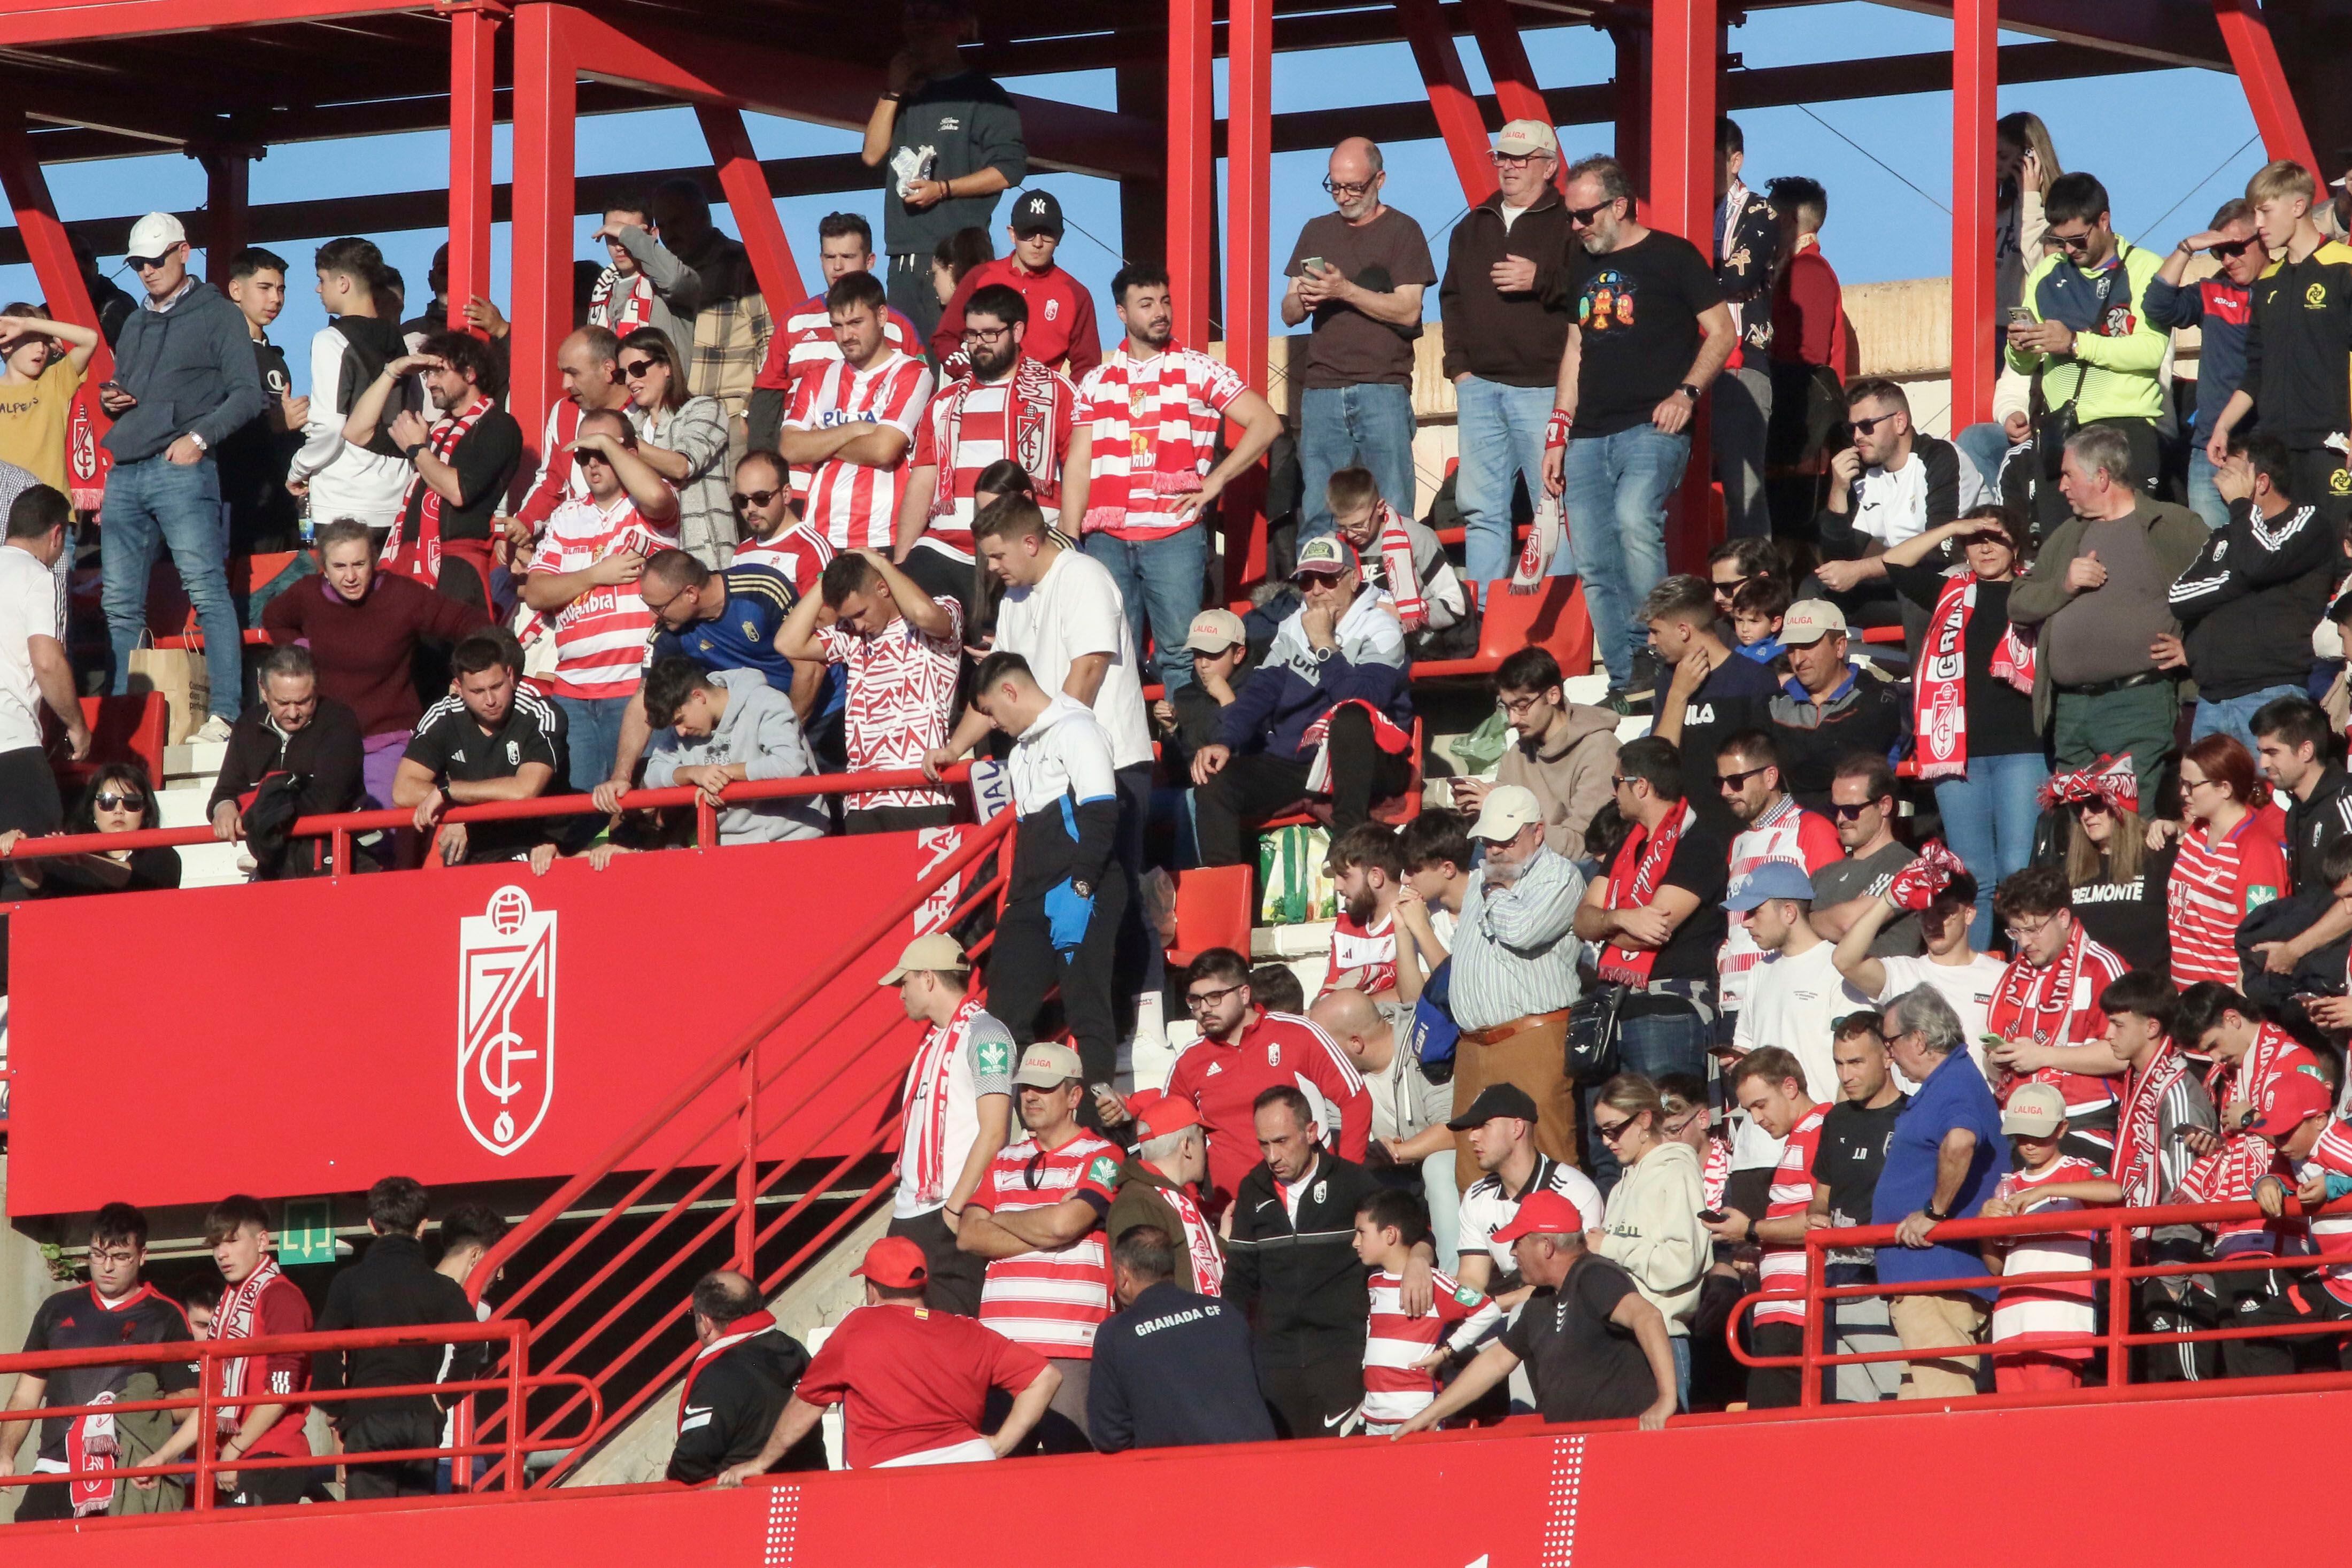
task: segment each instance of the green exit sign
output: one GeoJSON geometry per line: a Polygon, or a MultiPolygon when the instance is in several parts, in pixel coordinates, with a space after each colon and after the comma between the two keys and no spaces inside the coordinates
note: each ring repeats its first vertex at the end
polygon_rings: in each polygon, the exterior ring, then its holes
{"type": "Polygon", "coordinates": [[[331,1199],[322,1197],[311,1199],[289,1199],[285,1206],[284,1221],[278,1236],[278,1256],[281,1266],[332,1262],[336,1255],[331,1199]]]}

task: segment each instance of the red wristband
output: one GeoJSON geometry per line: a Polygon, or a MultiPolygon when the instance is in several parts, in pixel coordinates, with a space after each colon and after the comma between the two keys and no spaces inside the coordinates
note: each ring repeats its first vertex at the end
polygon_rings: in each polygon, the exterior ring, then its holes
{"type": "Polygon", "coordinates": [[[1563,448],[1568,444],[1572,428],[1572,417],[1565,411],[1556,408],[1551,413],[1546,427],[1545,446],[1547,450],[1563,448]]]}

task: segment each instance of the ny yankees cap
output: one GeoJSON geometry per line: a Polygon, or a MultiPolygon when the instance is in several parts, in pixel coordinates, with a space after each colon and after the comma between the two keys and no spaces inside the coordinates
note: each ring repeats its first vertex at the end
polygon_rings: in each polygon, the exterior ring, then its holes
{"type": "Polygon", "coordinates": [[[897,966],[881,977],[879,984],[884,987],[898,986],[911,972],[961,972],[969,970],[970,961],[960,944],[953,936],[944,933],[936,933],[915,939],[902,951],[897,966]]]}
{"type": "Polygon", "coordinates": [[[1051,192],[1037,187],[1021,193],[1015,197],[1009,222],[1013,233],[1017,238],[1042,232],[1059,239],[1065,233],[1065,225],[1059,203],[1051,192]]]}

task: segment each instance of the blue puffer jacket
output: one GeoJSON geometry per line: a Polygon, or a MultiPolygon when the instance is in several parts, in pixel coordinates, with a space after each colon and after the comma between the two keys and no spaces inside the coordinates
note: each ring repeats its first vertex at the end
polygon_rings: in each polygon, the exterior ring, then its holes
{"type": "Polygon", "coordinates": [[[1264,661],[1223,715],[1220,741],[1237,754],[1260,751],[1300,762],[1311,761],[1314,750],[1303,741],[1309,727],[1340,702],[1363,699],[1403,729],[1412,723],[1407,657],[1402,626],[1384,595],[1362,589],[1336,628],[1337,649],[1319,661],[1303,629],[1303,608],[1284,619],[1264,661]]]}

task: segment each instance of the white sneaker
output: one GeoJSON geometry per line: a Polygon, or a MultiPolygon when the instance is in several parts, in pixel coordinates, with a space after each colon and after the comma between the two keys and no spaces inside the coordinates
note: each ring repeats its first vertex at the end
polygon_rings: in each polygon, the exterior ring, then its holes
{"type": "Polygon", "coordinates": [[[218,715],[213,715],[196,730],[189,735],[186,744],[226,743],[232,737],[232,726],[227,719],[218,715]]]}

